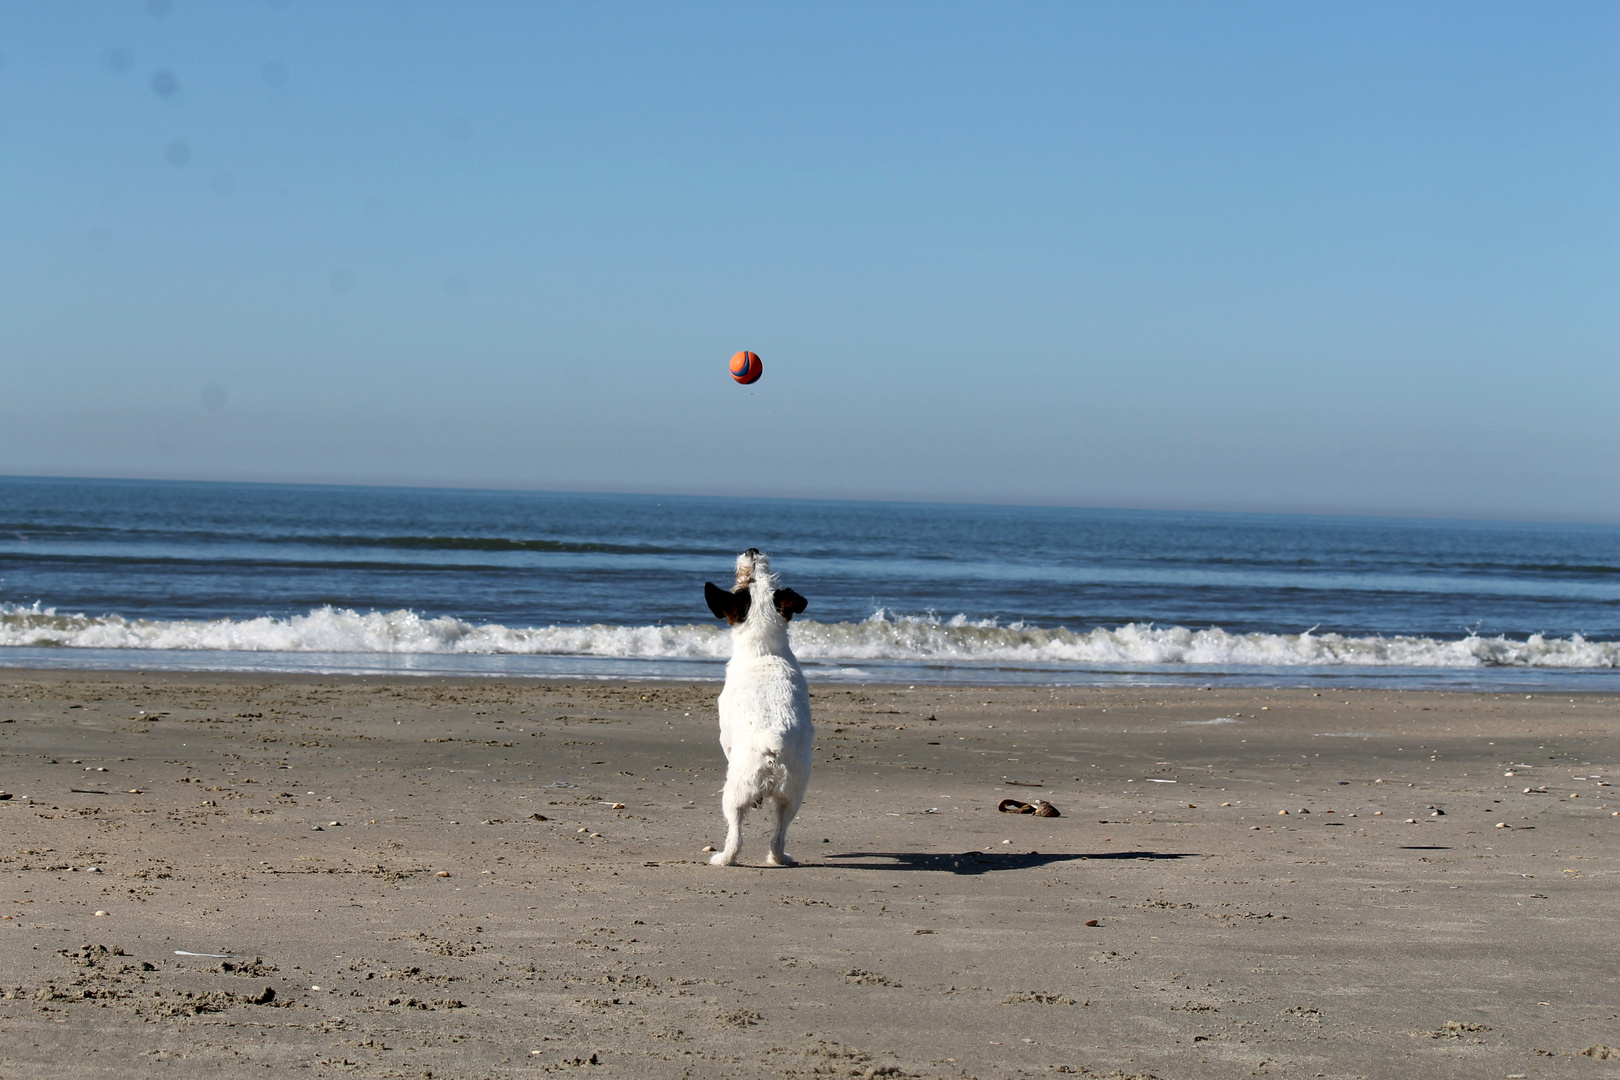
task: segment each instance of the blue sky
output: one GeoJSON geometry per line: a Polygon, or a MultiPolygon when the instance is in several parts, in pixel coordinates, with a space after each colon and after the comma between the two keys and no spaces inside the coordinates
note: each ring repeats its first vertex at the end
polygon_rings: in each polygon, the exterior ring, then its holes
{"type": "Polygon", "coordinates": [[[661,4],[132,3],[0,6],[0,473],[270,480],[1620,520],[1620,7],[1611,3],[661,4]],[[764,379],[747,389],[729,381],[726,358],[741,347],[763,356],[764,379]]]}

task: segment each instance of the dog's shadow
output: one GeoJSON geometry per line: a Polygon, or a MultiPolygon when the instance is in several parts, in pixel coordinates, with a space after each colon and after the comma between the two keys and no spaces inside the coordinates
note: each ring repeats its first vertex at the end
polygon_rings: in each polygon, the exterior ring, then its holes
{"type": "Polygon", "coordinates": [[[1087,860],[1172,860],[1199,857],[1199,853],[1177,853],[1146,851],[1120,851],[1080,853],[1002,852],[968,851],[963,853],[857,852],[828,855],[829,865],[848,869],[898,871],[929,871],[967,875],[1036,868],[1064,862],[1087,860]]]}

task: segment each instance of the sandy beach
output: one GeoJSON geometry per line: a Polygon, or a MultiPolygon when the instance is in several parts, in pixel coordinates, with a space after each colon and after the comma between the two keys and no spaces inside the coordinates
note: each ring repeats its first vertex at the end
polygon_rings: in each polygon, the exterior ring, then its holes
{"type": "Polygon", "coordinates": [[[742,868],[710,868],[703,848],[722,839],[713,684],[591,683],[8,671],[0,681],[0,1078],[138,1076],[515,1077],[550,1073],[610,1077],[912,1076],[919,1077],[1620,1077],[1620,971],[1614,963],[1617,707],[1614,696],[1140,688],[816,687],[818,750],[810,795],[789,840],[800,868],[762,869],[762,822],[746,831],[742,868]],[[997,813],[1003,798],[1050,800],[1059,818],[997,813]]]}

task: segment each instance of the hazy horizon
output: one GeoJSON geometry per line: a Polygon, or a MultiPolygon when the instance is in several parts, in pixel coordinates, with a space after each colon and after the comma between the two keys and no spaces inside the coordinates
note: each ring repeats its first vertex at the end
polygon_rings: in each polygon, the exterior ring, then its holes
{"type": "Polygon", "coordinates": [[[1378,519],[1443,522],[1514,523],[1583,526],[1620,526],[1620,517],[1553,518],[1493,516],[1485,514],[1438,515],[1349,509],[1321,510],[1258,506],[1124,505],[1002,500],[969,500],[904,496],[847,496],[733,491],[665,491],[519,487],[490,484],[424,484],[386,481],[351,483],[314,479],[267,480],[161,476],[0,475],[0,481],[159,484],[234,484],[254,486],[397,491],[455,492],[551,496],[590,496],[635,498],[774,500],[808,503],[891,504],[920,506],[1055,509],[1129,513],[1133,512],[1378,519]]]}

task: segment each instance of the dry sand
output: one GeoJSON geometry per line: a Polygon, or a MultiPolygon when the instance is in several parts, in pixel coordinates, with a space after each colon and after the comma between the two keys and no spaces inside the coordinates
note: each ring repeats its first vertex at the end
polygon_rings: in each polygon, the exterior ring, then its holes
{"type": "MultiPolygon", "coordinates": [[[[817,687],[817,773],[789,846],[801,868],[710,868],[702,847],[723,837],[716,796],[723,772],[712,709],[718,685],[8,672],[0,685],[0,980],[0,1078],[132,1076],[502,1077],[1043,1076],[1479,1078],[1620,1076],[1615,914],[1617,700],[1612,696],[1212,690],[817,687]],[[1060,819],[997,814],[1007,796],[1050,799],[1060,819]]],[[[762,822],[745,832],[744,862],[762,857],[762,822]]]]}

